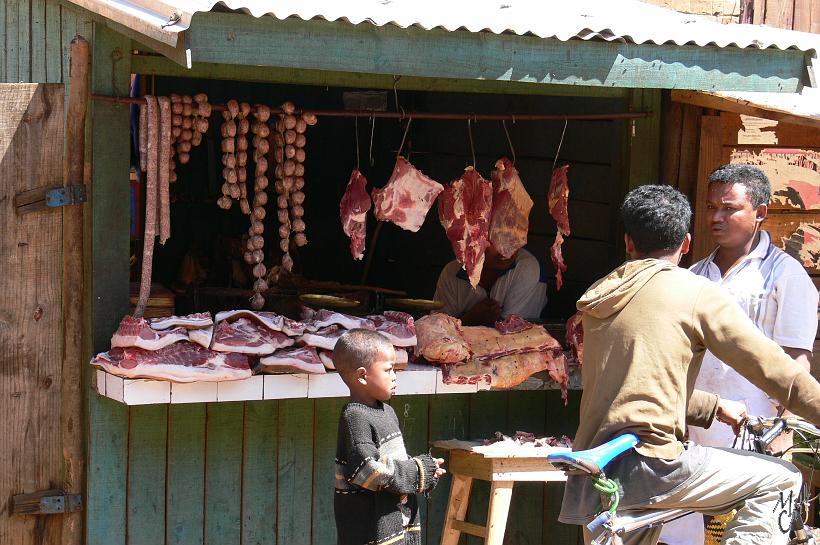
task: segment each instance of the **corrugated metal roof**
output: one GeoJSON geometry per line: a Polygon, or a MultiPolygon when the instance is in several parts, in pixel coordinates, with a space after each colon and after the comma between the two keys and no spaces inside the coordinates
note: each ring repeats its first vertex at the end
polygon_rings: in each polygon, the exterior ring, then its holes
{"type": "Polygon", "coordinates": [[[151,36],[171,44],[176,44],[176,34],[188,28],[194,13],[223,8],[246,13],[255,17],[272,16],[281,19],[296,17],[306,20],[344,21],[353,24],[367,23],[379,26],[389,25],[430,29],[524,35],[558,39],[564,41],[573,39],[614,41],[638,44],[666,44],[750,48],[770,48],[820,51],[820,35],[754,25],[729,25],[632,0],[477,0],[461,1],[443,0],[219,0],[70,0],[88,9],[107,16],[113,9],[150,26],[151,36]]]}

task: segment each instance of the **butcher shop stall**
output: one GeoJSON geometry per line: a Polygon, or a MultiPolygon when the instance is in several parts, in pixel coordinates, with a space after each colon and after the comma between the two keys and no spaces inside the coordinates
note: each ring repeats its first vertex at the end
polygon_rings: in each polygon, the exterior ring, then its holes
{"type": "MultiPolygon", "coordinates": [[[[54,193],[21,186],[14,200],[20,222],[32,222],[47,207],[61,206],[63,220],[46,230],[29,223],[12,226],[55,247],[63,266],[38,266],[38,287],[63,282],[62,319],[49,312],[50,290],[31,291],[32,327],[54,326],[60,337],[36,342],[82,351],[81,379],[70,381],[71,362],[62,364],[60,414],[87,414],[84,444],[69,417],[61,423],[62,442],[74,440],[75,451],[64,450],[66,514],[62,542],[115,545],[174,543],[334,544],[332,495],[338,415],[348,393],[333,363],[333,346],[344,332],[358,327],[381,332],[395,346],[398,390],[392,401],[409,451],[447,454],[473,440],[491,465],[501,450],[568,448],[577,425],[584,339],[574,302],[586,288],[625,257],[618,205],[630,187],[660,181],[662,172],[687,193],[694,193],[697,180],[668,165],[668,89],[794,92],[804,83],[808,46],[798,34],[741,25],[728,27],[635,2],[582,2],[548,8],[530,0],[501,5],[478,3],[467,13],[429,2],[204,2],[139,0],[131,4],[78,0],[51,6],[62,20],[64,37],[45,49],[46,75],[29,74],[30,81],[67,84],[29,86],[26,119],[39,129],[15,134],[14,149],[46,179],[61,174],[23,137],[60,138],[65,129],[68,185],[54,193]],[[484,325],[463,324],[436,294],[440,274],[454,259],[459,283],[477,288],[490,246],[505,260],[527,251],[536,261],[547,304],[529,315],[503,315],[484,325]],[[81,497],[84,528],[70,505],[81,497]]],[[[505,522],[505,543],[575,543],[579,529],[556,522],[562,495],[561,476],[542,472],[516,483],[505,522]]],[[[447,500],[463,483],[448,475],[422,505],[422,532],[426,543],[453,542],[453,527],[480,536],[497,484],[476,480],[459,511],[447,500]]],[[[29,248],[17,241],[16,256],[29,248]]]]}

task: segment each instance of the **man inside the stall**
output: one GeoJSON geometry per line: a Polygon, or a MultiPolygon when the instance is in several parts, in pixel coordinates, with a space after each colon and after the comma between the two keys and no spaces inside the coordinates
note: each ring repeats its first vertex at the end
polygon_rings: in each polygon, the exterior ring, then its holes
{"type": "Polygon", "coordinates": [[[514,314],[528,320],[537,320],[547,302],[546,287],[546,279],[539,262],[533,254],[522,248],[508,258],[504,258],[492,244],[486,248],[484,263],[479,284],[473,288],[463,267],[456,259],[445,266],[439,276],[434,298],[444,303],[442,312],[460,319],[464,325],[483,325],[492,326],[496,321],[514,314]]]}

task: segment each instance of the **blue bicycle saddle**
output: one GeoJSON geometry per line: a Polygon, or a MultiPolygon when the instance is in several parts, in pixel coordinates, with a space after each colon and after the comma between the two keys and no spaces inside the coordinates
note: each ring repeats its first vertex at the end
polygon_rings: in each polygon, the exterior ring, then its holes
{"type": "Polygon", "coordinates": [[[599,475],[612,460],[635,446],[639,441],[637,436],[631,433],[627,433],[618,436],[604,444],[592,449],[582,451],[561,453],[549,455],[547,459],[553,466],[564,471],[576,469],[594,475],[599,475]]]}

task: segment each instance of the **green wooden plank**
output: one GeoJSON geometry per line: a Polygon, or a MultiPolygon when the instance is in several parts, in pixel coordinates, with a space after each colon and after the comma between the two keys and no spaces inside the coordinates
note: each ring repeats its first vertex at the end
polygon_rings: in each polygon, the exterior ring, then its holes
{"type": "Polygon", "coordinates": [[[46,63],[46,81],[50,83],[62,83],[62,50],[63,46],[62,39],[62,18],[61,13],[62,9],[58,0],[46,0],[45,39],[46,63]]]}
{"type": "MultiPolygon", "coordinates": [[[[516,484],[513,493],[505,538],[505,543],[513,543],[523,545],[534,545],[542,543],[542,534],[549,534],[553,543],[574,543],[574,541],[566,541],[556,540],[551,527],[542,529],[543,509],[543,483],[532,483],[522,482],[516,484]]],[[[540,436],[544,434],[546,414],[546,393],[542,391],[522,391],[509,393],[507,432],[511,434],[517,431],[527,431],[540,436]]],[[[555,486],[549,483],[545,486],[555,486]]]]}
{"type": "MultiPolygon", "coordinates": [[[[452,394],[429,397],[429,441],[455,438],[460,439],[468,438],[470,413],[470,407],[469,394],[452,394]]],[[[427,543],[432,544],[439,543],[444,523],[451,479],[449,473],[443,476],[436,489],[431,493],[428,503],[427,536],[427,543]]],[[[445,458],[445,467],[448,456],[440,451],[434,450],[433,453],[445,458]]]]}
{"type": "Polygon", "coordinates": [[[17,24],[18,40],[18,75],[19,81],[33,82],[31,71],[31,51],[32,45],[30,19],[31,0],[16,0],[18,4],[18,20],[17,24]]]}
{"type": "Polygon", "coordinates": [[[277,423],[278,401],[253,401],[246,403],[244,430],[244,449],[242,469],[242,545],[276,545],[276,539],[277,455],[277,423]]]}
{"type": "Polygon", "coordinates": [[[127,502],[127,544],[132,545],[165,545],[165,487],[168,409],[166,404],[130,407],[127,502]]]}
{"type": "Polygon", "coordinates": [[[6,48],[8,31],[6,26],[7,10],[7,2],[0,2],[0,30],[3,34],[2,42],[0,42],[0,82],[6,82],[10,81],[6,78],[7,70],[6,64],[7,60],[7,53],[6,48]]]}
{"type": "Polygon", "coordinates": [[[5,19],[5,53],[6,65],[5,67],[6,77],[5,81],[13,83],[20,81],[19,76],[18,62],[19,48],[17,29],[19,22],[19,12],[20,6],[18,0],[12,0],[3,2],[6,8],[5,19]]]}
{"type": "Polygon", "coordinates": [[[47,54],[46,47],[46,0],[31,0],[31,6],[30,25],[31,29],[30,36],[31,47],[30,52],[31,81],[35,82],[47,82],[46,63],[46,58],[47,54]]]}
{"type": "Polygon", "coordinates": [[[347,400],[346,398],[327,398],[315,400],[314,411],[313,473],[312,512],[312,545],[334,545],[337,541],[335,526],[334,510],[335,458],[337,443],[337,432],[340,412],[347,400]]]}
{"type": "Polygon", "coordinates": [[[243,435],[244,406],[240,401],[234,403],[212,403],[207,405],[205,491],[205,527],[204,544],[209,545],[217,545],[225,543],[240,543],[241,519],[243,435]]]}
{"type": "Polygon", "coordinates": [[[166,533],[165,540],[168,545],[202,545],[204,541],[205,459],[206,404],[170,405],[169,410],[166,491],[166,533]]]}
{"type": "Polygon", "coordinates": [[[626,179],[628,184],[628,190],[641,185],[658,183],[660,178],[661,114],[661,94],[660,90],[644,89],[634,89],[632,95],[629,106],[631,111],[651,111],[656,114],[650,117],[633,120],[627,124],[628,160],[628,175],[626,179]]]}
{"type": "MultiPolygon", "coordinates": [[[[409,455],[413,456],[429,452],[428,430],[429,404],[430,396],[424,395],[411,395],[407,396],[394,396],[390,402],[398,417],[404,439],[405,445],[409,455]]],[[[421,496],[419,498],[420,514],[422,522],[422,542],[427,544],[427,528],[425,522],[428,517],[428,500],[421,496]]],[[[441,491],[434,491],[433,494],[441,494],[441,491]]]]}
{"type": "Polygon", "coordinates": [[[128,456],[127,442],[128,438],[128,408],[124,405],[90,392],[88,404],[89,414],[88,466],[87,479],[90,492],[85,499],[86,523],[86,545],[125,545],[127,464],[128,456]]]}
{"type": "Polygon", "coordinates": [[[438,29],[400,28],[392,26],[352,25],[342,22],[287,20],[238,14],[199,12],[194,15],[191,26],[185,33],[193,62],[255,65],[410,76],[519,81],[528,83],[643,88],[673,88],[791,92],[798,90],[805,70],[804,53],[796,50],[723,48],[572,40],[566,41],[508,34],[453,32],[438,29]]]}
{"type": "Polygon", "coordinates": [[[313,424],[313,399],[294,399],[279,401],[278,469],[277,497],[277,542],[284,545],[309,545],[311,541],[312,490],[313,424]]]}

